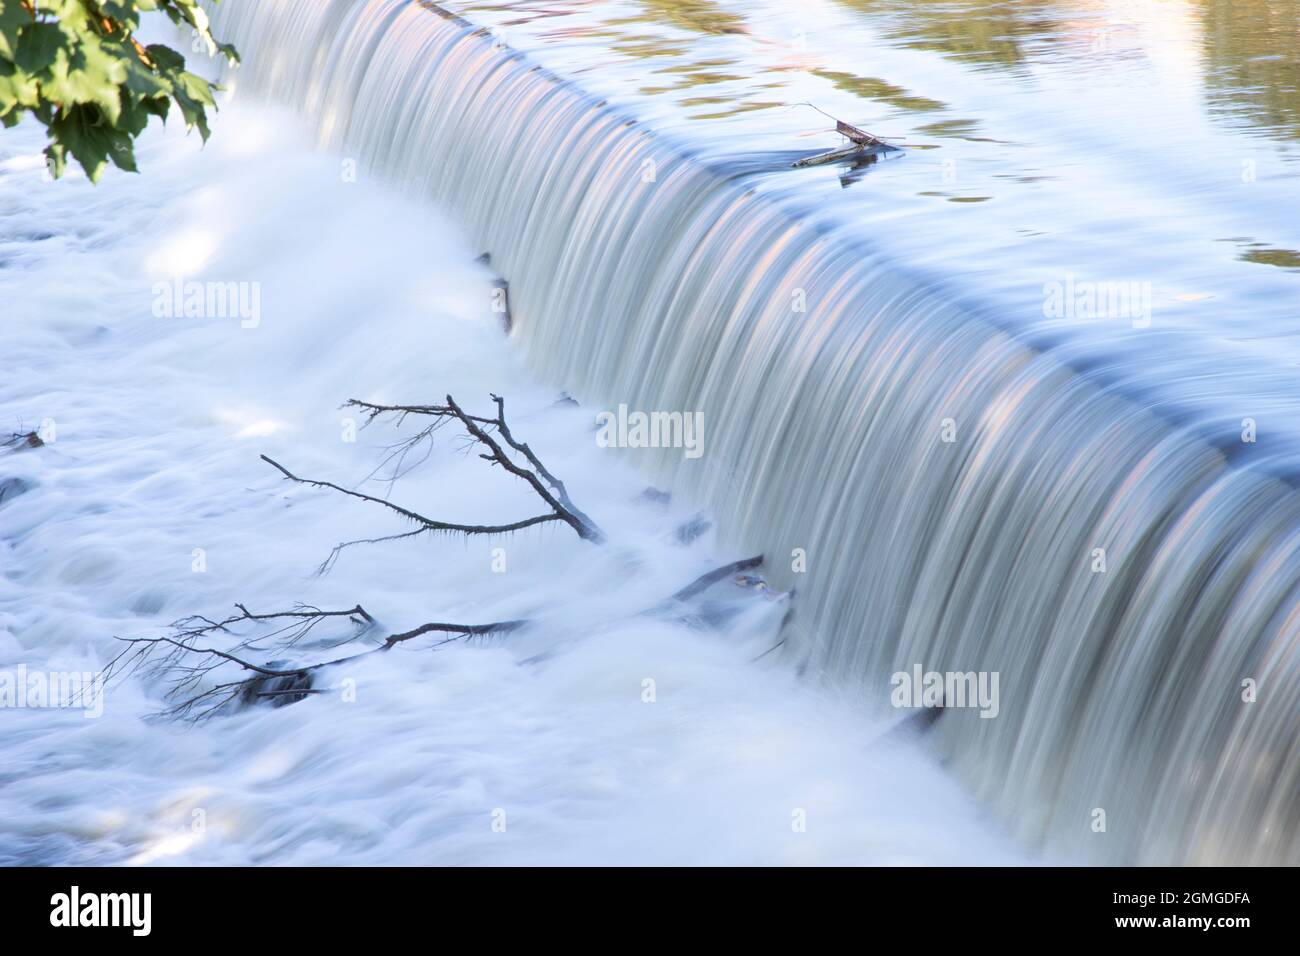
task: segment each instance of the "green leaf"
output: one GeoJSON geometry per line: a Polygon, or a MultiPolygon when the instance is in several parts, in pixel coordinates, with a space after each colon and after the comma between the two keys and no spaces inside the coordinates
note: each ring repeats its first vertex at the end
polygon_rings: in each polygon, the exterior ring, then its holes
{"type": "Polygon", "coordinates": [[[132,59],[124,61],[126,66],[126,75],[125,86],[126,90],[135,96],[149,98],[165,97],[171,93],[172,85],[157,74],[149,70],[136,60],[132,59]]]}
{"type": "Polygon", "coordinates": [[[113,131],[112,135],[113,143],[110,158],[117,167],[127,172],[138,172],[133,149],[134,141],[131,136],[121,131],[113,131]]]}
{"type": "Polygon", "coordinates": [[[156,116],[166,122],[174,101],[188,127],[197,129],[205,142],[210,134],[207,109],[217,109],[213,84],[185,69],[186,57],[163,43],[140,49],[134,36],[144,13],[163,12],[176,23],[189,24],[202,36],[208,51],[224,55],[231,63],[238,62],[238,51],[214,38],[201,0],[35,0],[35,15],[15,0],[0,0],[0,124],[12,126],[28,115],[45,126],[50,140],[46,152],[52,174],[60,176],[70,160],[78,162],[92,181],[98,181],[110,162],[124,170],[137,171],[134,142],[156,116]]]}
{"type": "Polygon", "coordinates": [[[67,111],[49,125],[50,132],[81,165],[92,182],[98,182],[110,156],[119,142],[130,142],[129,136],[115,129],[106,122],[96,107],[92,105],[78,105],[67,111]]]}
{"type": "Polygon", "coordinates": [[[178,75],[175,79],[176,85],[183,90],[193,100],[205,106],[216,107],[215,99],[212,94],[212,86],[207,80],[193,73],[186,72],[178,75]]]}
{"type": "Polygon", "coordinates": [[[29,73],[36,73],[54,66],[61,52],[69,46],[69,39],[57,23],[38,22],[25,25],[19,32],[14,58],[16,65],[29,73]]]}
{"type": "Polygon", "coordinates": [[[60,104],[95,104],[111,123],[115,123],[120,113],[120,89],[127,80],[127,69],[124,61],[110,53],[96,40],[84,42],[77,50],[71,60],[57,64],[42,84],[44,95],[60,104]]]}
{"type": "Polygon", "coordinates": [[[10,0],[0,0],[0,56],[12,61],[13,55],[13,47],[17,40],[18,32],[23,25],[31,22],[30,16],[17,3],[10,0]]]}
{"type": "Polygon", "coordinates": [[[183,70],[185,63],[184,57],[176,51],[164,45],[158,44],[152,44],[145,47],[146,52],[160,71],[164,73],[176,70],[183,70]]]}
{"type": "Polygon", "coordinates": [[[158,116],[165,123],[168,116],[171,102],[168,98],[155,98],[141,101],[141,107],[146,111],[152,115],[158,116]]]}
{"type": "Polygon", "coordinates": [[[35,107],[39,100],[39,85],[36,79],[28,74],[19,70],[12,64],[0,60],[0,115],[7,115],[16,107],[35,107]]]}
{"type": "Polygon", "coordinates": [[[31,22],[31,15],[13,0],[0,0],[0,30],[10,32],[11,28],[15,29],[20,25],[31,22]]]}
{"type": "Polygon", "coordinates": [[[157,9],[150,0],[101,0],[100,8],[105,15],[126,25],[132,31],[139,22],[139,13],[157,9]]]}

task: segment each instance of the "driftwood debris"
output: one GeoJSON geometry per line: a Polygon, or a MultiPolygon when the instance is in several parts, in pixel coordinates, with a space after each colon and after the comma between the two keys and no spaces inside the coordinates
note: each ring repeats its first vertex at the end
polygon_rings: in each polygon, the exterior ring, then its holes
{"type": "Polygon", "coordinates": [[[859,156],[876,151],[895,150],[900,148],[876,136],[836,118],[836,131],[850,140],[848,145],[806,157],[792,163],[792,168],[803,168],[827,164],[841,160],[859,156]]]}
{"type": "MultiPolygon", "coordinates": [[[[426,648],[520,631],[531,623],[527,618],[475,624],[430,621],[402,630],[383,632],[379,620],[359,603],[337,611],[301,604],[285,610],[254,614],[243,604],[235,604],[236,613],[218,620],[196,614],[174,621],[162,636],[118,638],[125,646],[104,671],[106,680],[137,671],[166,684],[166,707],[158,716],[199,722],[233,707],[265,702],[279,707],[325,691],[316,685],[321,671],[433,635],[437,636],[426,648]],[[315,659],[301,660],[310,636],[315,659]],[[345,644],[355,647],[349,654],[334,651],[345,644]],[[323,641],[318,632],[338,635],[323,641]]],[[[506,525],[473,525],[439,521],[375,495],[359,492],[332,482],[301,477],[268,456],[260,456],[291,482],[332,491],[378,505],[416,526],[407,532],[363,539],[368,544],[428,533],[499,534],[551,522],[565,523],[582,539],[598,544],[606,540],[603,532],[572,500],[564,483],[548,470],[528,444],[517,439],[506,420],[504,399],[494,394],[495,415],[469,415],[449,394],[442,405],[384,405],[352,399],[343,406],[364,412],[367,425],[382,416],[402,421],[411,415],[432,420],[411,438],[390,447],[375,472],[390,467],[389,485],[410,470],[409,456],[423,448],[427,458],[433,433],[444,424],[456,422],[465,430],[471,447],[483,448],[478,457],[528,483],[550,510],[542,514],[506,525]]],[[[686,603],[731,575],[740,587],[766,586],[760,579],[744,573],[762,565],[761,555],[720,567],[697,578],[645,613],[679,613],[686,603]]],[[[344,548],[363,541],[350,541],[337,545],[320,570],[324,572],[344,548]]]]}
{"type": "Polygon", "coordinates": [[[758,555],[751,558],[740,560],[721,567],[702,575],[686,586],[673,594],[671,600],[680,602],[688,600],[701,593],[708,588],[730,576],[737,575],[741,572],[752,570],[759,567],[763,561],[763,555],[758,555]]]}
{"type": "Polygon", "coordinates": [[[16,452],[26,449],[41,447],[46,443],[36,431],[30,431],[25,433],[12,433],[9,438],[0,443],[0,447],[9,448],[16,452]]]}
{"type": "Polygon", "coordinates": [[[460,423],[472,441],[487,449],[478,456],[526,482],[550,509],[545,513],[502,525],[474,525],[436,520],[383,498],[348,489],[329,481],[301,477],[265,454],[260,457],[280,472],[287,480],[333,491],[382,506],[417,526],[411,530],[389,535],[345,541],[336,546],[319,568],[319,573],[328,573],[343,550],[356,545],[387,542],[438,532],[471,535],[491,535],[504,534],[551,522],[562,522],[570,526],[580,538],[599,545],[606,537],[592,519],[574,505],[564,484],[550,472],[527,444],[516,440],[505,418],[504,398],[492,394],[497,413],[493,417],[467,414],[449,394],[442,405],[385,405],[351,399],[342,406],[364,412],[367,425],[383,416],[393,416],[399,424],[409,416],[429,417],[434,421],[412,437],[392,446],[379,467],[392,466],[390,484],[406,472],[406,462],[411,453],[428,444],[435,432],[450,420],[460,423]],[[517,464],[502,444],[522,456],[528,465],[517,464]]]}
{"type": "Polygon", "coordinates": [[[450,420],[458,420],[473,439],[488,448],[489,452],[478,456],[526,481],[552,509],[553,514],[545,520],[564,520],[584,539],[597,543],[604,541],[604,535],[590,518],[574,505],[563,483],[546,468],[527,443],[516,440],[506,421],[504,397],[490,394],[497,411],[495,416],[468,415],[449,394],[444,405],[384,405],[353,399],[346,402],[343,407],[356,409],[366,414],[368,424],[385,415],[393,416],[399,425],[409,416],[430,417],[433,423],[412,437],[396,445],[381,465],[396,461],[400,470],[401,460],[413,449],[426,442],[441,425],[450,420]],[[491,435],[494,431],[515,451],[522,455],[531,466],[531,470],[515,464],[491,435]]]}
{"type": "Polygon", "coordinates": [[[852,142],[860,146],[888,146],[889,144],[875,136],[837,119],[836,131],[845,136],[852,142]]]}
{"type": "MultiPolygon", "coordinates": [[[[301,604],[288,611],[254,614],[242,604],[235,605],[238,613],[217,621],[197,614],[172,623],[168,634],[156,637],[118,638],[126,646],[105,668],[105,680],[137,670],[168,685],[165,696],[170,705],[156,716],[198,722],[215,716],[229,705],[250,705],[264,700],[281,707],[325,691],[316,686],[318,672],[332,666],[345,665],[431,634],[443,635],[428,646],[430,651],[454,642],[503,635],[523,629],[533,622],[525,618],[473,625],[432,621],[381,637],[369,648],[295,665],[279,659],[257,664],[249,652],[284,654],[300,644],[322,623],[344,621],[352,625],[351,633],[328,646],[335,647],[364,639],[379,627],[377,619],[359,604],[344,610],[326,610],[301,604]],[[242,638],[229,650],[198,644],[219,635],[236,636],[240,626],[272,626],[272,631],[242,638]],[[222,668],[235,669],[231,677],[205,686],[206,679],[222,668]]],[[[738,586],[750,587],[752,577],[739,574],[762,565],[761,555],[724,565],[698,577],[645,614],[661,613],[688,601],[733,575],[738,586]]]]}
{"type": "Polygon", "coordinates": [[[523,627],[525,621],[507,621],[476,625],[431,622],[385,636],[377,645],[352,653],[293,667],[283,662],[258,664],[243,656],[248,651],[265,651],[267,642],[273,640],[280,653],[298,643],[319,624],[334,617],[350,620],[357,630],[342,643],[358,639],[376,627],[376,620],[359,605],[347,610],[328,611],[302,605],[291,611],[253,614],[241,604],[236,606],[240,613],[218,622],[198,615],[175,621],[169,634],[160,637],[122,639],[127,647],[105,668],[105,679],[140,669],[169,683],[166,698],[173,703],[159,716],[199,721],[214,715],[233,702],[250,703],[267,698],[277,705],[290,704],[320,691],[313,686],[315,672],[329,666],[345,664],[375,653],[387,652],[401,643],[435,632],[451,635],[433,643],[434,647],[460,640],[508,632],[523,627]],[[234,633],[233,628],[246,622],[288,621],[269,633],[242,640],[230,651],[196,645],[198,639],[234,633]],[[203,687],[205,677],[227,664],[235,665],[244,676],[203,687]]]}

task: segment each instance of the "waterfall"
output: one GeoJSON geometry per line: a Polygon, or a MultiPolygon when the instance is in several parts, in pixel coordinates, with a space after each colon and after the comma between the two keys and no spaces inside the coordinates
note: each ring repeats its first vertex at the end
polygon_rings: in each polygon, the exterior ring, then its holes
{"type": "Polygon", "coordinates": [[[243,53],[236,89],[290,105],[319,129],[320,144],[455,214],[509,282],[514,336],[537,372],[594,408],[701,411],[705,454],[693,460],[675,448],[624,453],[660,484],[710,510],[727,546],[765,553],[773,586],[797,588],[796,613],[783,652],[815,678],[860,685],[868,700],[888,709],[892,673],[912,670],[998,672],[1001,702],[996,719],[951,709],[933,726],[932,745],[1023,841],[1059,859],[1122,863],[1300,863],[1300,600],[1300,497],[1288,479],[1235,463],[1191,421],[1173,419],[967,306],[817,213],[755,191],[742,174],[722,168],[534,64],[470,23],[416,0],[244,0],[214,9],[216,33],[243,53]]]}

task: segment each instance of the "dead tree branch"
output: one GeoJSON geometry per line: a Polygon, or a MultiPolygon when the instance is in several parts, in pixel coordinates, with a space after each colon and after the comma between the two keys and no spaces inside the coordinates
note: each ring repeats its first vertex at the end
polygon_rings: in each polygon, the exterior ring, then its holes
{"type": "Polygon", "coordinates": [[[246,649],[266,650],[263,644],[274,637],[280,649],[291,648],[323,621],[333,618],[347,618],[361,628],[339,643],[353,641],[375,625],[375,619],[359,605],[347,610],[331,611],[302,607],[289,611],[255,615],[237,603],[240,613],[219,621],[196,615],[174,622],[169,634],[156,637],[119,638],[127,647],[105,668],[105,680],[142,669],[169,684],[164,698],[174,703],[159,715],[196,721],[212,717],[231,703],[270,699],[280,706],[322,691],[314,686],[314,673],[326,667],[347,663],[431,633],[453,635],[432,645],[436,647],[459,640],[510,632],[523,627],[527,621],[517,620],[478,625],[432,622],[387,636],[376,646],[354,653],[294,666],[276,661],[260,664],[240,655],[246,649]],[[272,621],[289,621],[271,632],[237,642],[231,650],[197,644],[198,640],[220,634],[233,635],[235,626],[246,622],[263,623],[272,621]],[[228,664],[247,675],[203,687],[211,674],[228,664]]]}
{"type": "Polygon", "coordinates": [[[411,449],[428,439],[441,424],[452,419],[459,421],[471,438],[489,450],[479,456],[500,467],[529,484],[552,510],[546,520],[560,520],[570,525],[582,539],[602,544],[607,538],[594,521],[573,503],[563,482],[547,469],[528,444],[516,440],[506,420],[503,397],[491,394],[497,409],[495,418],[466,413],[449,394],[444,405],[383,405],[352,399],[343,406],[357,409],[367,414],[367,424],[386,414],[396,415],[398,425],[410,414],[435,418],[434,424],[397,446],[383,463],[397,459],[398,465],[394,472],[394,478],[411,449]],[[517,465],[493,435],[494,431],[513,450],[524,456],[531,468],[517,465]]]}
{"type": "Polygon", "coordinates": [[[753,557],[736,561],[702,575],[692,582],[672,595],[671,600],[680,601],[686,601],[702,592],[713,585],[728,577],[760,566],[764,560],[762,554],[753,557]]]}
{"type": "Polygon", "coordinates": [[[490,449],[490,454],[481,454],[480,457],[494,463],[528,483],[562,520],[569,524],[581,538],[598,543],[604,542],[604,536],[585,515],[573,508],[564,487],[541,463],[527,446],[516,443],[511,436],[504,417],[504,400],[493,394],[498,410],[498,417],[494,420],[499,433],[513,447],[525,455],[537,471],[527,469],[515,464],[498,443],[474,417],[466,414],[448,394],[446,403],[472,436],[490,449]],[[565,503],[557,498],[557,494],[563,498],[565,503]]]}
{"type": "MultiPolygon", "coordinates": [[[[288,611],[253,613],[243,604],[235,604],[239,613],[218,621],[198,614],[173,622],[168,633],[157,637],[119,638],[126,647],[105,669],[106,680],[139,669],[169,685],[163,697],[173,703],[158,716],[200,721],[220,713],[227,706],[270,700],[275,707],[293,703],[325,691],[316,686],[317,672],[331,666],[347,664],[433,633],[447,635],[429,646],[434,650],[449,643],[516,632],[532,622],[524,618],[476,625],[432,621],[382,637],[374,646],[348,654],[293,665],[276,659],[261,664],[246,656],[250,650],[266,654],[288,649],[300,644],[313,630],[326,621],[348,620],[355,626],[353,632],[328,646],[334,647],[356,641],[377,626],[377,619],[359,604],[345,610],[324,610],[302,604],[288,611]],[[213,637],[236,639],[229,649],[211,646],[213,637]],[[236,672],[232,678],[210,683],[222,667],[236,672]],[[240,637],[240,624],[264,629],[249,637],[240,637]]],[[[646,614],[665,611],[691,599],[731,576],[738,576],[738,583],[749,583],[749,576],[740,574],[762,565],[762,555],[730,563],[700,576],[646,614]]]]}
{"type": "Polygon", "coordinates": [[[46,443],[35,430],[24,433],[13,432],[9,437],[0,443],[0,447],[11,448],[15,450],[21,450],[27,448],[40,448],[46,443]]]}
{"type": "MultiPolygon", "coordinates": [[[[378,504],[422,526],[416,533],[437,531],[470,534],[499,534],[519,530],[546,522],[567,520],[563,515],[556,513],[542,515],[503,525],[470,525],[437,521],[383,499],[345,488],[332,482],[299,477],[271,458],[263,454],[260,458],[276,468],[289,480],[314,487],[327,488],[351,497],[378,504]]],[[[410,534],[381,538],[372,540],[385,541],[410,534]]]]}
{"type": "Polygon", "coordinates": [[[846,146],[802,158],[791,164],[795,169],[821,165],[852,157],[856,157],[872,151],[887,151],[901,149],[899,145],[892,143],[837,118],[808,102],[794,104],[794,106],[808,106],[836,122],[835,131],[846,138],[850,143],[846,146]]]}
{"type": "MultiPolygon", "coordinates": [[[[371,646],[333,657],[318,653],[315,660],[302,660],[303,644],[320,629],[329,630],[346,622],[352,628],[334,640],[313,639],[312,646],[333,648],[359,641],[379,628],[378,619],[359,604],[338,611],[300,604],[289,610],[255,614],[243,604],[235,604],[236,613],[219,620],[196,614],[173,622],[165,635],[122,639],[123,649],[105,668],[105,679],[141,670],[168,685],[163,697],[170,705],[159,715],[197,721],[211,717],[229,706],[267,700],[279,707],[325,691],[316,685],[320,670],[383,652],[431,634],[444,635],[429,648],[520,630],[531,622],[520,619],[473,625],[433,621],[377,638],[371,646]],[[277,655],[296,657],[295,661],[277,659],[277,655]]],[[[438,521],[388,500],[327,481],[301,477],[265,454],[260,457],[293,483],[326,489],[383,507],[416,526],[408,531],[338,544],[320,570],[327,570],[342,549],[354,544],[392,541],[428,533],[500,534],[550,522],[565,522],[583,539],[600,544],[605,535],[572,501],[563,482],[549,471],[529,445],[515,438],[506,420],[504,399],[494,394],[495,417],[468,414],[449,394],[444,405],[381,405],[353,400],[344,405],[364,412],[367,424],[384,415],[396,416],[399,424],[410,414],[433,419],[431,425],[392,447],[385,461],[396,462],[392,481],[403,472],[405,457],[448,421],[461,425],[471,445],[483,449],[478,456],[527,483],[550,509],[547,513],[503,525],[475,525],[438,521]]],[[[762,555],[730,563],[700,576],[657,606],[642,613],[681,612],[683,604],[732,575],[738,585],[766,590],[762,579],[741,573],[761,566],[762,555]]]]}

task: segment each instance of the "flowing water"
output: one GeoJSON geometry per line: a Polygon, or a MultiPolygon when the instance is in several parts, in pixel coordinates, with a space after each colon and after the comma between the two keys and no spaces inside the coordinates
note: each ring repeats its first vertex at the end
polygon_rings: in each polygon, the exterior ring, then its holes
{"type": "Polygon", "coordinates": [[[635,452],[640,467],[718,515],[724,544],[762,550],[798,608],[782,652],[812,673],[886,711],[895,670],[998,672],[1002,703],[996,720],[952,709],[935,725],[934,747],[1025,843],[1076,858],[1117,862],[1300,862],[1300,553],[1297,293],[1300,289],[1300,113],[1295,2],[869,0],[791,4],[695,1],[432,3],[397,0],[248,0],[223,4],[215,24],[245,55],[234,88],[288,105],[316,128],[320,144],[451,210],[510,283],[515,338],[537,374],[595,407],[703,413],[704,454],[635,452]],[[838,143],[827,120],[804,102],[908,147],[854,163],[793,170],[791,160],[838,143]]]}
{"type": "MultiPolygon", "coordinates": [[[[930,756],[884,737],[892,725],[852,691],[813,687],[770,650],[786,605],[723,582],[672,613],[644,613],[699,574],[733,558],[708,532],[686,543],[675,532],[696,515],[691,501],[644,497],[647,480],[591,441],[592,410],[572,407],[525,370],[492,308],[493,276],[473,262],[479,251],[432,209],[405,201],[364,174],[344,178],[344,157],[316,151],[298,118],[242,101],[221,109],[220,135],[200,151],[198,137],[154,127],[139,146],[143,174],[42,181],[43,130],[24,124],[0,136],[0,343],[8,362],[0,393],[6,431],[39,430],[45,444],[0,449],[0,864],[1016,863],[1023,856],[930,756]],[[389,633],[432,620],[534,619],[529,630],[467,645],[419,642],[322,672],[317,695],[286,708],[250,707],[198,723],[155,720],[166,684],[126,673],[77,709],[14,696],[35,677],[101,672],[126,638],[167,635],[167,622],[196,613],[224,619],[238,600],[260,614],[303,602],[330,609],[362,604],[389,633]],[[489,391],[505,394],[514,434],[530,444],[610,537],[598,548],[553,525],[503,537],[419,539],[348,549],[324,577],[313,572],[337,541],[408,531],[406,524],[366,503],[286,483],[257,456],[395,500],[446,521],[508,522],[540,510],[529,489],[481,463],[449,432],[397,482],[365,481],[389,445],[419,425],[361,424],[338,405],[352,395],[376,401],[435,401],[450,391],[470,409],[490,408],[489,391]],[[257,284],[237,315],[169,314],[173,278],[257,284]]],[[[353,629],[334,622],[284,654],[304,661],[339,658],[353,629]]]]}

